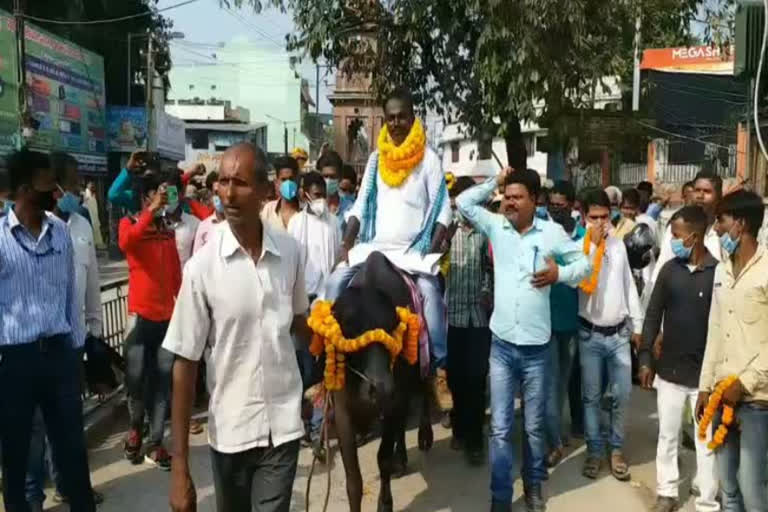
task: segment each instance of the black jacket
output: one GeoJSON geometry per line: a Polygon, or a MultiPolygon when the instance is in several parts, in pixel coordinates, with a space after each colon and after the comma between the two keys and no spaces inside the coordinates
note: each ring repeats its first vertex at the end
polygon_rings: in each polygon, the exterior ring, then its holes
{"type": "Polygon", "coordinates": [[[664,265],[659,274],[645,315],[639,359],[639,365],[644,366],[653,367],[658,375],[665,380],[688,387],[697,388],[706,345],[709,314],[712,296],[714,275],[718,261],[708,253],[703,262],[692,273],[687,263],[676,259],[671,260],[664,265]],[[652,365],[652,347],[662,325],[663,318],[663,343],[661,357],[652,365]]]}

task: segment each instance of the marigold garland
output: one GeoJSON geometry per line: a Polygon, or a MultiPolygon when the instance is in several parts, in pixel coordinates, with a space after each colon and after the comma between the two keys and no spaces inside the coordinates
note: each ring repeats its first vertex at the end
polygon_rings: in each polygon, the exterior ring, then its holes
{"type": "MultiPolygon", "coordinates": [[[[721,403],[722,397],[724,393],[738,378],[737,376],[729,376],[718,384],[712,394],[711,394],[698,428],[698,435],[700,440],[705,440],[707,436],[707,430],[713,419],[721,403]]],[[[728,427],[732,425],[734,417],[734,411],[733,407],[723,404],[723,410],[720,425],[714,434],[712,439],[708,444],[709,450],[715,450],[722,445],[728,432],[728,427]]]]}
{"type": "Polygon", "coordinates": [[[388,132],[386,125],[381,129],[378,140],[379,160],[378,171],[385,184],[394,188],[400,187],[414,169],[423,160],[426,148],[426,136],[420,120],[416,118],[408,135],[401,145],[397,146],[392,140],[388,132]]]}
{"type": "Polygon", "coordinates": [[[332,313],[332,303],[328,301],[318,301],[313,308],[307,323],[313,333],[309,351],[316,356],[326,353],[324,377],[325,388],[329,390],[339,390],[344,387],[346,372],[346,354],[357,352],[372,343],[381,343],[390,351],[392,365],[401,352],[410,365],[417,363],[420,325],[419,317],[405,308],[396,308],[400,321],[391,335],[382,329],[371,330],[354,339],[345,339],[340,327],[332,313]]]}
{"type": "MultiPolygon", "coordinates": [[[[592,295],[597,288],[604,255],[606,248],[606,240],[604,237],[597,247],[592,274],[581,282],[579,288],[588,295],[592,295]]],[[[588,229],[584,238],[583,248],[585,255],[589,256],[591,245],[591,229],[588,229]]]]}

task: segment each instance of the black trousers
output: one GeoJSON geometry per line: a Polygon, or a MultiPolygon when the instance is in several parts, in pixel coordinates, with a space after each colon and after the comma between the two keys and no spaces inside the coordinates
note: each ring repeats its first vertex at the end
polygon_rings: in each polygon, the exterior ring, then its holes
{"type": "Polygon", "coordinates": [[[289,512],[294,481],[297,467],[300,441],[296,440],[276,447],[258,448],[232,454],[222,453],[211,449],[211,455],[217,507],[217,512],[289,512]]]}
{"type": "Polygon", "coordinates": [[[57,462],[64,494],[70,499],[70,510],[81,512],[95,512],[83,426],[83,415],[81,393],[81,366],[80,353],[72,348],[69,334],[21,345],[0,347],[0,442],[2,446],[3,496],[6,512],[28,512],[25,490],[33,417],[37,407],[41,410],[51,446],[53,458],[57,462]]]}
{"type": "Polygon", "coordinates": [[[447,369],[448,385],[453,397],[454,407],[451,413],[453,436],[464,442],[467,448],[475,450],[483,446],[483,427],[485,418],[486,392],[486,381],[489,369],[489,362],[491,334],[487,327],[456,327],[449,324],[447,346],[447,369]]]}

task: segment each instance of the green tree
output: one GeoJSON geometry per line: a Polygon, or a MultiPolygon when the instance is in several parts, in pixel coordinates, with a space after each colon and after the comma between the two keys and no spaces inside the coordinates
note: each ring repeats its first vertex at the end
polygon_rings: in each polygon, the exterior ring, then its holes
{"type": "MultiPolygon", "coordinates": [[[[704,3],[714,11],[712,0],[450,0],[342,0],[328,3],[311,0],[269,0],[271,4],[291,11],[299,33],[288,37],[288,48],[305,52],[312,60],[322,59],[343,73],[369,75],[374,93],[380,97],[396,83],[413,89],[422,106],[468,126],[473,135],[501,133],[506,139],[509,155],[522,149],[521,121],[538,121],[550,130],[552,161],[562,160],[565,144],[574,129],[566,120],[591,107],[592,98],[603,77],[618,76],[630,84],[634,53],[635,20],[642,19],[642,45],[646,47],[685,44],[690,41],[689,26],[704,3]]],[[[236,4],[249,3],[260,9],[259,0],[237,0],[236,4]]],[[[733,0],[720,0],[723,5],[733,0]]]]}

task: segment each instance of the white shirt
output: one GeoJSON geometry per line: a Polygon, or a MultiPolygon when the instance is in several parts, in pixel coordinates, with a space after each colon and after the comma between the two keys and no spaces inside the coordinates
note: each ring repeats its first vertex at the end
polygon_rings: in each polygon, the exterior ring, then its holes
{"type": "Polygon", "coordinates": [[[222,220],[219,220],[215,213],[204,220],[200,222],[196,231],[192,252],[193,255],[202,248],[207,242],[212,233],[220,224],[226,221],[222,220]]]}
{"type": "Polygon", "coordinates": [[[263,250],[257,263],[242,249],[227,223],[214,230],[207,244],[191,258],[184,272],[181,288],[163,345],[168,351],[190,360],[199,360],[205,351],[208,372],[207,382],[210,395],[209,410],[209,442],[212,448],[223,453],[238,453],[257,447],[269,447],[270,436],[275,447],[303,436],[301,413],[302,385],[290,331],[294,316],[306,313],[309,306],[304,283],[304,263],[299,246],[291,237],[264,225],[263,250]]]}
{"type": "MultiPolygon", "coordinates": [[[[624,243],[616,238],[609,235],[606,241],[606,247],[601,266],[597,288],[593,294],[588,295],[579,289],[579,315],[593,325],[603,327],[610,327],[617,326],[629,318],[634,334],[641,334],[643,325],[643,315],[637,290],[631,271],[624,243]]],[[[592,243],[590,252],[593,259],[597,247],[592,243]]]]}
{"type": "Polygon", "coordinates": [[[180,221],[175,230],[175,235],[176,245],[182,270],[184,269],[186,262],[191,258],[194,244],[195,236],[200,223],[199,219],[182,211],[180,221]]]}
{"type": "Polygon", "coordinates": [[[83,328],[80,332],[89,333],[96,337],[102,337],[102,313],[100,289],[99,270],[92,230],[91,226],[85,218],[75,212],[68,217],[67,223],[72,241],[75,270],[75,294],[77,309],[80,313],[79,318],[83,328]]]}
{"type": "Polygon", "coordinates": [[[339,260],[342,237],[339,224],[336,216],[327,212],[321,218],[304,209],[292,218],[288,227],[288,232],[299,244],[304,252],[306,262],[305,273],[305,279],[307,295],[321,296],[325,286],[326,279],[332,272],[335,264],[339,260]]]}
{"type": "MultiPolygon", "coordinates": [[[[400,187],[394,188],[385,184],[377,174],[377,194],[375,236],[371,242],[357,245],[349,252],[349,262],[352,266],[364,262],[370,253],[376,251],[382,252],[395,266],[407,272],[436,275],[438,271],[438,260],[442,254],[430,254],[424,257],[417,251],[408,249],[425,224],[440,187],[445,185],[440,159],[433,150],[427,147],[422,161],[411,173],[400,187]]],[[[362,223],[366,194],[364,189],[358,196],[353,206],[346,214],[346,219],[356,217],[362,223]]],[[[445,198],[436,221],[448,227],[452,220],[450,202],[446,190],[445,198]]],[[[378,152],[374,152],[371,156],[362,181],[363,187],[367,185],[374,160],[378,157],[378,152]]]]}

